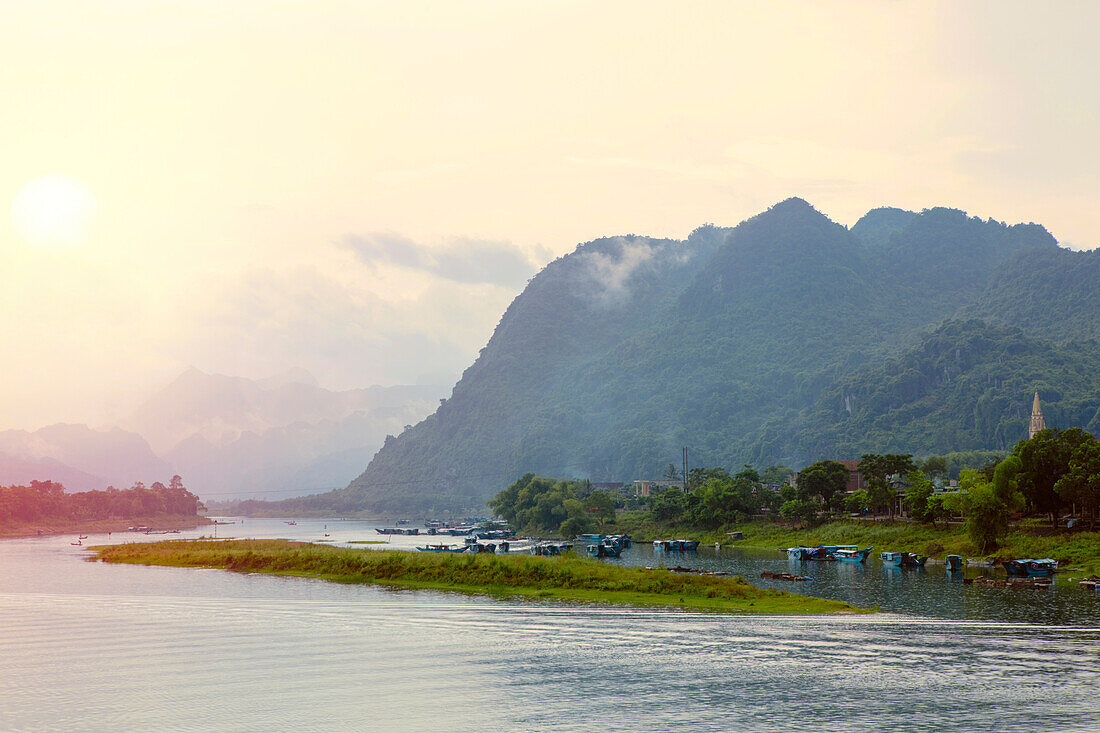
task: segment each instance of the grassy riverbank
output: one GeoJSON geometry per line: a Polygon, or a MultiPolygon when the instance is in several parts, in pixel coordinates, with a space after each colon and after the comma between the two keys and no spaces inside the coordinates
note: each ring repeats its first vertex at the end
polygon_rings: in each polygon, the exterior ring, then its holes
{"type": "MultiPolygon", "coordinates": [[[[813,529],[795,530],[765,522],[740,525],[736,528],[744,533],[744,540],[722,543],[748,547],[775,548],[801,545],[844,544],[873,545],[877,550],[914,552],[940,558],[947,554],[957,554],[969,557],[981,556],[961,525],[935,528],[903,521],[887,522],[855,520],[829,523],[813,529]]],[[[1044,535],[1025,530],[1010,532],[992,558],[999,559],[1026,557],[1048,557],[1058,560],[1060,566],[1081,568],[1089,572],[1100,572],[1100,532],[1075,532],[1044,535]]]]}
{"type": "Polygon", "coordinates": [[[365,583],[407,588],[439,590],[496,596],[712,611],[778,614],[823,614],[861,611],[845,603],[757,588],[740,578],[672,573],[668,570],[621,566],[579,557],[546,558],[527,555],[474,555],[349,549],[280,540],[218,541],[187,540],[91,547],[102,561],[134,564],[218,568],[236,571],[315,577],[343,583],[365,583]]]}
{"type": "MultiPolygon", "coordinates": [[[[620,515],[613,531],[628,532],[635,540],[644,542],[659,537],[696,539],[705,544],[772,549],[799,545],[844,544],[873,545],[877,551],[902,551],[919,553],[942,559],[946,554],[957,554],[967,557],[981,557],[961,524],[933,527],[905,521],[842,520],[807,529],[794,529],[771,522],[744,523],[715,530],[704,530],[688,526],[663,526],[644,520],[640,512],[620,515]],[[732,531],[743,531],[744,540],[733,541],[727,534],[732,531]]],[[[1001,548],[991,555],[993,559],[1028,557],[1048,557],[1058,560],[1061,567],[1081,568],[1089,573],[1100,574],[1100,532],[1077,531],[1052,533],[1044,526],[1016,528],[1005,538],[1001,548]]]]}
{"type": "Polygon", "coordinates": [[[132,526],[147,526],[156,530],[175,529],[188,529],[213,523],[207,517],[192,515],[163,515],[122,519],[81,520],[77,519],[48,519],[29,522],[0,523],[0,538],[13,538],[65,534],[96,534],[121,532],[132,526]]]}

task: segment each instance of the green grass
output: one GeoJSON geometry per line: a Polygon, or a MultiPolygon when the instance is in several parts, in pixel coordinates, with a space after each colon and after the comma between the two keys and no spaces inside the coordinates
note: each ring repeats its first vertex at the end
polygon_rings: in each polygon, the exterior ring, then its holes
{"type": "Polygon", "coordinates": [[[102,561],[135,564],[219,568],[241,572],[254,572],[315,577],[343,583],[367,583],[406,588],[453,591],[493,596],[728,612],[821,614],[862,611],[842,602],[756,588],[739,577],[705,576],[673,573],[667,570],[620,566],[580,557],[545,558],[527,555],[473,555],[351,549],[278,540],[248,540],[224,542],[179,540],[90,547],[102,561]]]}

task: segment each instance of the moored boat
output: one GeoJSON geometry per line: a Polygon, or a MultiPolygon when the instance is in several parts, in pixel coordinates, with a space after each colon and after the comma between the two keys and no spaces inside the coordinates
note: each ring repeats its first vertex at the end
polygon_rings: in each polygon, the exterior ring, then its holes
{"type": "Polygon", "coordinates": [[[863,563],[867,558],[873,549],[873,545],[862,549],[839,548],[833,553],[833,557],[838,561],[857,563],[863,563]]]}
{"type": "Polygon", "coordinates": [[[1044,576],[1051,575],[1057,570],[1057,561],[1049,558],[1035,559],[1027,559],[1004,560],[1002,564],[1008,574],[1016,576],[1044,576]]]}
{"type": "Polygon", "coordinates": [[[803,560],[807,559],[807,555],[809,548],[802,546],[797,547],[792,547],[786,548],[786,552],[789,559],[796,560],[803,560]]]}
{"type": "Polygon", "coordinates": [[[961,556],[953,554],[945,556],[945,566],[948,571],[955,571],[962,570],[963,566],[963,560],[961,556]]]}
{"type": "Polygon", "coordinates": [[[905,552],[881,552],[880,557],[883,564],[888,566],[905,567],[922,567],[928,559],[927,556],[905,552]]]}
{"type": "Polygon", "coordinates": [[[417,546],[417,550],[424,552],[449,553],[460,553],[464,552],[468,549],[466,545],[458,546],[454,546],[439,544],[434,545],[417,546]]]}

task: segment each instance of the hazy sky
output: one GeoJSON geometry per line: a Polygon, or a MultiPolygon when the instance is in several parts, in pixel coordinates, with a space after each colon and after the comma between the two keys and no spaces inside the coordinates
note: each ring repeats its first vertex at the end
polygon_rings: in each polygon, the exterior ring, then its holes
{"type": "Polygon", "coordinates": [[[0,217],[0,335],[0,427],[36,427],[59,420],[106,423],[186,367],[259,378],[300,365],[332,388],[454,379],[484,344],[505,307],[539,266],[590,238],[627,233],[682,237],[704,222],[730,225],[794,194],[848,226],[870,207],[952,205],[984,218],[1043,223],[1062,243],[1089,249],[1100,243],[1100,43],[1100,4],[1093,2],[520,2],[326,2],[7,0],[0,5],[0,197],[9,216],[0,217]]]}

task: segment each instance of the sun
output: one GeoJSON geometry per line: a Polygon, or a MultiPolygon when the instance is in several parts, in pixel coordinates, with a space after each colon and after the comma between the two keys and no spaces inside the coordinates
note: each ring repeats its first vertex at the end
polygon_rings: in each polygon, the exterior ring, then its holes
{"type": "Polygon", "coordinates": [[[11,208],[11,219],[17,235],[26,243],[34,246],[48,248],[77,246],[86,241],[96,210],[96,199],[89,189],[79,181],[64,175],[47,175],[35,179],[24,185],[14,197],[11,208]]]}

